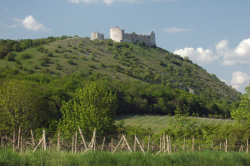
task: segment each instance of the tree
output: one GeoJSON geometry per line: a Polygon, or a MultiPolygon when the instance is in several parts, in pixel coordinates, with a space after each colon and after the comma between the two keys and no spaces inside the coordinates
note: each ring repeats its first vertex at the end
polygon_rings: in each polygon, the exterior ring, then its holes
{"type": "Polygon", "coordinates": [[[0,58],[4,58],[8,53],[9,51],[7,47],[3,45],[0,45],[0,58]]]}
{"type": "Polygon", "coordinates": [[[249,86],[248,86],[245,88],[246,92],[242,97],[238,108],[234,110],[231,111],[231,117],[236,120],[240,122],[243,122],[250,121],[250,83],[249,86]]]}
{"type": "Polygon", "coordinates": [[[111,90],[108,89],[101,84],[99,84],[92,82],[85,85],[81,88],[77,90],[73,99],[67,102],[63,101],[62,106],[60,110],[62,114],[62,119],[59,124],[59,126],[63,132],[67,136],[71,136],[74,132],[78,130],[78,126],[80,127],[85,135],[90,136],[95,128],[99,133],[105,133],[111,130],[113,126],[114,121],[115,111],[117,108],[117,101],[116,94],[113,94],[111,90]]]}
{"type": "Polygon", "coordinates": [[[14,54],[11,52],[10,51],[7,55],[6,57],[5,55],[5,59],[8,61],[14,61],[15,60],[14,57],[15,59],[15,54],[14,54]]]}
{"type": "Polygon", "coordinates": [[[29,84],[25,82],[13,81],[5,82],[0,88],[0,122],[1,120],[0,134],[10,134],[20,126],[22,127],[22,132],[25,132],[31,128],[40,127],[41,123],[46,117],[45,111],[47,110],[46,103],[39,92],[38,89],[29,84]]]}
{"type": "Polygon", "coordinates": [[[32,46],[33,41],[31,39],[27,39],[25,40],[21,40],[21,42],[20,46],[22,49],[26,49],[32,46]]]}

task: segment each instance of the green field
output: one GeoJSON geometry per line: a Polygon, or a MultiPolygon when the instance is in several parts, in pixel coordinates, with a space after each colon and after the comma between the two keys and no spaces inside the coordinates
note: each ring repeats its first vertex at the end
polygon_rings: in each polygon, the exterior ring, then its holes
{"type": "Polygon", "coordinates": [[[31,152],[27,152],[18,154],[17,152],[13,152],[9,149],[0,149],[0,165],[8,166],[21,165],[31,165],[38,166],[42,165],[59,166],[65,165],[98,166],[129,166],[164,166],[168,165],[185,166],[183,165],[191,166],[212,166],[210,165],[217,166],[237,166],[250,165],[250,159],[249,154],[245,153],[230,152],[226,153],[221,151],[212,151],[194,152],[190,153],[186,152],[181,152],[177,153],[167,154],[162,153],[157,155],[152,155],[149,151],[145,155],[141,152],[131,153],[122,152],[113,154],[109,152],[104,152],[96,151],[98,152],[76,153],[78,154],[70,153],[64,153],[53,151],[39,151],[34,154],[31,152]]]}
{"type": "MultiPolygon", "coordinates": [[[[157,132],[161,129],[167,127],[170,121],[170,119],[173,119],[173,116],[163,115],[120,115],[116,117],[116,123],[119,123],[122,119],[124,122],[125,126],[139,126],[147,128],[150,127],[153,131],[157,132]]],[[[228,124],[232,124],[236,121],[229,119],[223,119],[205,118],[198,117],[196,118],[199,124],[212,124],[223,125],[228,124]]],[[[195,118],[191,117],[189,117],[193,119],[195,118]]]]}

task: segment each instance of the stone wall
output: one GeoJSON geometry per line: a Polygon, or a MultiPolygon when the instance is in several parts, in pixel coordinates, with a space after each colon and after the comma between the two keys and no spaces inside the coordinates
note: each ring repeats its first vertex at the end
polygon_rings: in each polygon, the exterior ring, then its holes
{"type": "Polygon", "coordinates": [[[114,27],[116,28],[111,28],[110,31],[110,37],[113,41],[118,42],[139,42],[137,41],[143,42],[148,46],[154,46],[155,44],[155,35],[153,31],[149,34],[151,35],[142,35],[132,34],[124,33],[124,30],[123,30],[118,27],[114,27]]]}
{"type": "Polygon", "coordinates": [[[104,40],[104,34],[98,33],[98,31],[96,32],[92,32],[91,35],[91,40],[99,39],[100,40],[104,40]]]}

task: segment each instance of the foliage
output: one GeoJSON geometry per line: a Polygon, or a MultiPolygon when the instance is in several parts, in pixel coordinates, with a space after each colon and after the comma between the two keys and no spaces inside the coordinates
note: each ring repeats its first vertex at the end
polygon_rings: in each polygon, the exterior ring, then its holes
{"type": "Polygon", "coordinates": [[[100,85],[94,82],[89,82],[91,83],[86,83],[83,87],[77,90],[73,99],[67,102],[63,101],[62,106],[60,110],[62,114],[62,121],[60,122],[60,126],[65,135],[69,136],[76,131],[78,126],[82,129],[83,133],[87,135],[91,135],[91,134],[95,128],[99,133],[105,133],[112,130],[113,127],[115,111],[117,107],[117,102],[116,95],[114,94],[103,85],[101,83],[100,85]]]}
{"type": "Polygon", "coordinates": [[[34,57],[32,55],[27,53],[23,53],[22,55],[21,53],[21,59],[23,60],[28,59],[34,57]]]}
{"type": "Polygon", "coordinates": [[[6,57],[5,55],[5,59],[8,61],[14,61],[15,60],[14,57],[15,59],[15,54],[11,52],[10,51],[7,55],[6,57]]]}
{"type": "Polygon", "coordinates": [[[73,65],[74,65],[74,63],[72,59],[68,59],[67,62],[68,64],[73,65]]]}
{"type": "Polygon", "coordinates": [[[35,127],[39,127],[43,121],[46,117],[46,109],[47,109],[45,101],[36,87],[33,87],[32,85],[25,82],[13,81],[4,83],[0,88],[0,118],[1,124],[0,133],[8,134],[13,132],[13,131],[18,129],[18,126],[22,126],[22,131],[24,132],[30,129],[35,127]]]}
{"type": "Polygon", "coordinates": [[[250,121],[250,85],[245,88],[246,90],[246,94],[243,95],[239,104],[239,107],[236,109],[231,111],[231,117],[240,122],[243,122],[250,121]]]}

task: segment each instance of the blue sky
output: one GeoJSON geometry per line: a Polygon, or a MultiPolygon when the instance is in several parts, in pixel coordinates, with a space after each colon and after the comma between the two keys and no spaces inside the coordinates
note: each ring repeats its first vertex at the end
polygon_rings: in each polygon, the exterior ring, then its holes
{"type": "Polygon", "coordinates": [[[148,34],[153,30],[156,34],[156,45],[182,56],[188,56],[191,60],[204,68],[210,73],[216,74],[219,78],[239,91],[245,93],[244,88],[249,85],[250,81],[250,0],[242,0],[238,1],[234,0],[44,0],[40,1],[36,0],[0,0],[0,39],[33,39],[51,36],[60,36],[65,35],[72,36],[77,35],[81,37],[90,36],[91,32],[98,31],[105,34],[105,38],[109,38],[109,28],[117,26],[123,29],[128,33],[134,32],[139,33],[148,34]]]}

